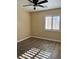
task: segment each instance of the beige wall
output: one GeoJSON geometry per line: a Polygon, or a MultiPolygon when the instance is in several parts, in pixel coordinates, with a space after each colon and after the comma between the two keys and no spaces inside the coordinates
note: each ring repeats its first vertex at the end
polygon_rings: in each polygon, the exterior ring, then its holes
{"type": "Polygon", "coordinates": [[[32,27],[31,32],[32,30],[31,34],[32,33],[31,35],[33,36],[44,37],[52,39],[59,40],[61,39],[61,33],[59,32],[55,32],[51,31],[53,32],[47,31],[45,31],[44,28],[43,23],[44,25],[44,17],[46,16],[53,15],[51,16],[56,15],[61,15],[61,9],[57,9],[53,10],[46,11],[38,12],[33,12],[31,15],[32,19],[31,17],[32,21],[31,20],[32,24],[31,23],[32,27]]]}
{"type": "Polygon", "coordinates": [[[17,39],[18,41],[26,37],[30,36],[31,32],[30,30],[31,28],[30,21],[31,23],[30,15],[31,14],[27,12],[22,9],[21,7],[17,6],[17,39]]]}

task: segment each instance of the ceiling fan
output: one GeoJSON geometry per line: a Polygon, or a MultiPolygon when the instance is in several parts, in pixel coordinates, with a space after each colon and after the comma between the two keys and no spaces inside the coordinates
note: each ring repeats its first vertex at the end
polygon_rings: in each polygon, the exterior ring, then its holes
{"type": "Polygon", "coordinates": [[[36,10],[36,6],[43,7],[41,8],[47,7],[40,4],[47,3],[48,1],[49,0],[40,1],[39,3],[39,0],[27,0],[33,4],[23,5],[23,7],[30,6],[34,6],[34,10],[36,10]]]}

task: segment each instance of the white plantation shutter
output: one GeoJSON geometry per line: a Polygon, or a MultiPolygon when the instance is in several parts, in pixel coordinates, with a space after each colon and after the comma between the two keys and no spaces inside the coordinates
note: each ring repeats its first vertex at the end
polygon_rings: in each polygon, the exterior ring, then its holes
{"type": "Polygon", "coordinates": [[[52,29],[55,30],[59,30],[60,28],[59,29],[60,25],[60,16],[53,16],[53,25],[52,29]]]}
{"type": "Polygon", "coordinates": [[[45,18],[45,30],[60,30],[60,16],[48,16],[46,17],[45,18]]]}
{"type": "Polygon", "coordinates": [[[52,25],[51,21],[52,23],[52,17],[46,17],[45,20],[45,29],[47,30],[51,30],[52,28],[50,27],[52,27],[51,23],[52,25]]]}

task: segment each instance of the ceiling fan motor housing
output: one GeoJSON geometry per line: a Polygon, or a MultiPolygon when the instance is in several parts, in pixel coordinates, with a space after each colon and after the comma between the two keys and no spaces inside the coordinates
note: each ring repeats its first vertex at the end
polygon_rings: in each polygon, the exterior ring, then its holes
{"type": "Polygon", "coordinates": [[[38,0],[33,0],[33,2],[36,6],[38,1],[38,0]]]}

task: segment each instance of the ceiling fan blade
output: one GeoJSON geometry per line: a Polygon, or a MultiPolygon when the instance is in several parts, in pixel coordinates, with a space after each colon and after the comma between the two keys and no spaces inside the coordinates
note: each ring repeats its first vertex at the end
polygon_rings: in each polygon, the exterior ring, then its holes
{"type": "Polygon", "coordinates": [[[36,5],[43,8],[45,7],[42,5],[36,5]]]}
{"type": "Polygon", "coordinates": [[[46,7],[48,6],[38,5],[37,6],[45,8],[46,7]]]}
{"type": "Polygon", "coordinates": [[[31,4],[27,4],[29,5],[23,5],[23,7],[30,6],[34,6],[31,4]]]}
{"type": "Polygon", "coordinates": [[[37,3],[40,4],[48,2],[47,0],[43,1],[37,3]]]}
{"type": "Polygon", "coordinates": [[[32,3],[34,2],[30,0],[27,1],[30,1],[32,3]]]}

